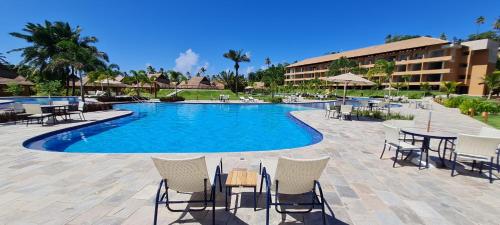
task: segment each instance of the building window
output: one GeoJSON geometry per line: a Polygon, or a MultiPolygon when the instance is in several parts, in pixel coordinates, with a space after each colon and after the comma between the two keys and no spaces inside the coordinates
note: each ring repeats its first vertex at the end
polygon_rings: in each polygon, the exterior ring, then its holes
{"type": "Polygon", "coordinates": [[[430,57],[439,57],[444,56],[444,50],[438,50],[431,52],[430,57]]]}
{"type": "Polygon", "coordinates": [[[467,63],[461,63],[460,66],[465,68],[469,65],[467,63]]]}
{"type": "Polygon", "coordinates": [[[470,54],[469,51],[464,51],[463,54],[464,56],[468,56],[470,54]]]}

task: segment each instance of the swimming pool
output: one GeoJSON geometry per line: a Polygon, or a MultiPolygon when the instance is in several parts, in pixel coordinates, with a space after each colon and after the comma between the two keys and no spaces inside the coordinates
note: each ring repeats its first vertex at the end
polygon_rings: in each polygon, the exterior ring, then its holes
{"type": "Polygon", "coordinates": [[[132,110],[134,115],[64,132],[32,139],[24,143],[25,147],[33,149],[67,152],[100,153],[181,153],[204,152],[236,152],[270,150],[295,148],[314,144],[322,140],[322,134],[291,116],[288,112],[299,110],[307,110],[312,108],[295,105],[273,104],[195,104],[161,103],[142,103],[140,104],[123,104],[115,105],[115,109],[132,110]]]}
{"type": "Polygon", "coordinates": [[[4,101],[10,101],[8,102],[3,103],[5,104],[0,103],[0,108],[10,107],[10,104],[13,100],[13,102],[17,102],[25,104],[43,104],[41,105],[49,104],[53,101],[69,101],[70,103],[74,103],[78,102],[78,97],[2,97],[0,100],[4,101]]]}

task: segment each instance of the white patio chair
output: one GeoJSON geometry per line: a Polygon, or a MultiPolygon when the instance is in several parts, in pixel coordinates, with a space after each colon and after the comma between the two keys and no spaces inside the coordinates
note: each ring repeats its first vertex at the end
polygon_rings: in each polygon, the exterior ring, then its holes
{"type": "Polygon", "coordinates": [[[280,157],[275,165],[270,165],[269,162],[261,161],[261,178],[260,193],[262,193],[262,188],[265,180],[266,188],[266,224],[269,225],[269,214],[270,208],[274,205],[277,212],[282,214],[291,213],[308,213],[312,211],[315,206],[320,206],[322,211],[323,224],[326,224],[325,203],[322,189],[319,180],[320,177],[326,167],[330,157],[326,156],[318,159],[293,159],[284,157],[280,157]],[[281,194],[295,196],[307,194],[312,194],[312,202],[281,202],[279,196],[281,194]],[[295,210],[291,211],[281,208],[284,206],[307,206],[307,210],[295,210]],[[274,203],[272,199],[272,189],[274,189],[274,203]]]}
{"type": "Polygon", "coordinates": [[[352,116],[353,106],[351,105],[341,105],[340,110],[340,118],[346,119],[347,117],[350,120],[352,120],[352,116]]]}
{"type": "MultiPolygon", "coordinates": [[[[40,123],[41,123],[43,127],[43,121],[44,119],[49,117],[53,117],[54,114],[50,113],[43,113],[42,109],[40,105],[41,104],[23,104],[23,108],[25,109],[26,114],[30,114],[25,118],[26,122],[26,125],[27,127],[32,120],[37,120],[39,124],[40,123]]],[[[55,118],[53,118],[54,120],[53,122],[55,123],[55,118]]]]}
{"type": "Polygon", "coordinates": [[[219,166],[218,164],[210,177],[204,155],[201,157],[182,159],[167,159],[152,157],[152,159],[157,170],[162,178],[157,191],[155,205],[154,224],[157,225],[158,207],[160,205],[165,205],[168,210],[172,212],[181,212],[202,211],[206,209],[208,203],[212,203],[212,223],[215,224],[215,204],[217,179],[218,179],[220,191],[222,192],[222,183],[221,179],[222,163],[222,159],[219,166]],[[188,193],[198,193],[202,192],[204,197],[203,200],[176,201],[169,198],[169,189],[179,192],[188,193]],[[193,209],[190,207],[186,209],[174,209],[169,206],[172,204],[183,204],[186,203],[203,203],[203,207],[198,209],[193,209]],[[208,191],[210,191],[210,197],[208,197],[208,191]],[[213,179],[213,183],[209,182],[213,179]]]}
{"type": "Polygon", "coordinates": [[[241,96],[239,97],[241,102],[246,103],[247,101],[247,99],[241,96]]]}
{"type": "Polygon", "coordinates": [[[248,97],[248,98],[250,102],[255,102],[255,99],[251,96],[248,97]]]}
{"type": "MultiPolygon", "coordinates": [[[[398,159],[399,152],[401,152],[403,157],[404,153],[406,153],[409,155],[413,153],[413,151],[420,151],[420,154],[423,154],[422,149],[414,145],[408,143],[401,139],[400,130],[399,128],[387,124],[383,124],[385,137],[384,142],[384,146],[380,159],[382,159],[382,158],[387,146],[388,146],[388,148],[389,152],[392,147],[396,148],[395,158],[393,164],[394,168],[396,164],[398,159]]],[[[420,168],[421,167],[421,163],[420,162],[419,167],[420,168]]]]}
{"type": "MultiPolygon", "coordinates": [[[[494,128],[488,127],[482,127],[479,134],[481,136],[496,137],[500,137],[500,130],[494,128]]],[[[497,172],[499,172],[500,174],[500,144],[497,149],[497,172]]]]}
{"type": "Polygon", "coordinates": [[[453,164],[451,174],[452,178],[454,176],[455,166],[456,168],[457,157],[463,160],[467,160],[478,161],[481,163],[488,162],[490,163],[489,170],[489,180],[491,184],[493,182],[492,175],[493,162],[494,158],[497,153],[497,149],[500,144],[500,137],[480,136],[475,135],[459,134],[458,137],[456,146],[453,152],[453,164]]]}

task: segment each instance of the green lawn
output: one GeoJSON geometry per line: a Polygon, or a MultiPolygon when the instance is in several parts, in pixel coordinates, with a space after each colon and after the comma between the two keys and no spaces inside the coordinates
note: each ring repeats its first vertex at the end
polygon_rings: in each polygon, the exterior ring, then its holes
{"type": "MultiPolygon", "coordinates": [[[[489,115],[488,122],[487,124],[498,129],[500,129],[500,115],[489,115]]],[[[484,123],[483,117],[480,115],[476,115],[478,116],[474,116],[474,118],[484,123]]]]}
{"type": "MultiPolygon", "coordinates": [[[[174,92],[176,90],[172,89],[162,89],[158,91],[157,96],[158,98],[165,97],[169,94],[174,92]]],[[[150,98],[154,98],[154,93],[152,94],[148,92],[141,92],[141,96],[150,98]]]]}
{"type": "Polygon", "coordinates": [[[185,90],[179,93],[178,95],[183,97],[187,100],[218,100],[220,95],[229,95],[230,99],[232,100],[236,100],[238,99],[235,93],[230,90],[198,90],[194,89],[196,90],[185,90]]]}

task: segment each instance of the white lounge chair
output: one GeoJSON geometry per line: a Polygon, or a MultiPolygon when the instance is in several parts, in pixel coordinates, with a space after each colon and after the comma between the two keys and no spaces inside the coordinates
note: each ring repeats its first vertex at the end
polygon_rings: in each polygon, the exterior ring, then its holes
{"type": "Polygon", "coordinates": [[[239,97],[241,102],[246,103],[247,101],[247,99],[241,96],[239,97]]]}
{"type": "MultiPolygon", "coordinates": [[[[39,124],[40,123],[41,123],[43,127],[43,120],[46,118],[50,117],[54,117],[54,114],[50,113],[43,113],[42,109],[40,105],[41,104],[23,104],[23,106],[25,110],[26,113],[29,114],[25,119],[26,121],[26,125],[27,127],[32,120],[37,120],[39,124]]],[[[53,118],[53,123],[55,123],[55,118],[53,118]]]]}
{"type": "Polygon", "coordinates": [[[330,157],[326,156],[318,159],[293,159],[284,157],[280,157],[275,165],[270,165],[269,162],[261,161],[261,184],[260,192],[261,194],[264,181],[266,185],[266,224],[269,225],[269,214],[270,208],[273,204],[277,212],[282,214],[291,213],[308,213],[312,211],[315,206],[320,206],[322,211],[323,224],[326,224],[325,202],[322,189],[319,180],[320,177],[326,167],[330,157]],[[279,194],[290,195],[297,195],[312,194],[312,202],[282,202],[280,198],[279,194]],[[289,211],[283,208],[285,206],[307,206],[307,210],[297,210],[289,211]],[[274,203],[272,199],[272,189],[274,190],[274,203]]]}
{"type": "Polygon", "coordinates": [[[212,223],[215,224],[215,204],[217,179],[218,179],[220,191],[222,192],[222,183],[221,179],[222,167],[222,159],[219,166],[218,164],[210,177],[204,155],[201,157],[182,159],[174,159],[152,158],[156,168],[162,178],[157,191],[155,205],[154,224],[157,225],[158,207],[160,205],[165,205],[168,210],[174,212],[180,212],[201,211],[206,209],[208,203],[212,203],[212,223]],[[204,200],[197,200],[179,201],[171,200],[168,195],[169,189],[179,192],[188,193],[196,193],[203,192],[204,200]],[[169,206],[172,204],[182,204],[184,203],[203,203],[203,207],[199,209],[173,209],[169,206]],[[208,199],[208,191],[210,191],[210,196],[208,199]],[[209,182],[213,179],[213,183],[209,182]]]}
{"type": "Polygon", "coordinates": [[[341,105],[340,110],[340,116],[341,120],[342,118],[344,119],[349,118],[347,119],[352,120],[352,114],[353,106],[351,105],[341,105]]]}
{"type": "MultiPolygon", "coordinates": [[[[418,147],[408,143],[403,140],[402,139],[400,133],[400,129],[394,126],[389,125],[387,124],[383,124],[384,128],[385,139],[384,142],[384,146],[380,159],[382,159],[382,158],[387,146],[389,147],[388,150],[389,152],[392,147],[396,148],[395,158],[393,163],[393,167],[395,167],[398,158],[399,152],[401,152],[402,156],[407,152],[409,156],[413,151],[420,151],[420,154],[424,154],[422,149],[418,147]]],[[[420,168],[421,166],[421,162],[420,160],[419,167],[420,168]]]]}
{"type": "Polygon", "coordinates": [[[489,180],[491,184],[493,181],[492,175],[493,161],[496,154],[497,156],[497,149],[500,144],[500,137],[494,137],[471,135],[463,134],[459,134],[458,137],[456,146],[453,152],[453,164],[451,174],[453,178],[455,169],[456,166],[457,158],[464,160],[472,160],[473,162],[478,161],[481,163],[488,162],[490,163],[489,168],[489,180]]]}
{"type": "Polygon", "coordinates": [[[248,97],[248,98],[250,102],[255,102],[255,99],[251,96],[248,97]]]}
{"type": "Polygon", "coordinates": [[[31,114],[26,113],[24,108],[22,104],[18,102],[15,102],[11,104],[11,109],[12,111],[15,115],[15,121],[14,119],[15,125],[19,119],[23,119],[30,115],[31,114]]]}

